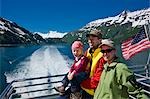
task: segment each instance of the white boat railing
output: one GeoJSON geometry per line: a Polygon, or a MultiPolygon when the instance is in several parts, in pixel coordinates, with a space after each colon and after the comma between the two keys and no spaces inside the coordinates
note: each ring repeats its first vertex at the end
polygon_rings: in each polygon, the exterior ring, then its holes
{"type": "Polygon", "coordinates": [[[43,97],[55,97],[59,95],[57,92],[46,94],[48,95],[44,94],[46,95],[36,96],[22,97],[23,94],[28,94],[36,92],[49,91],[51,91],[55,89],[52,87],[49,88],[49,87],[42,89],[38,88],[40,89],[29,88],[33,90],[27,90],[19,92],[17,92],[17,89],[22,89],[24,88],[29,89],[27,88],[36,86],[45,85],[49,85],[53,84],[60,83],[61,78],[58,82],[57,80],[53,81],[42,82],[42,83],[40,82],[39,84],[37,81],[37,84],[29,84],[13,86],[17,83],[19,83],[29,81],[35,80],[50,79],[48,78],[52,79],[50,78],[62,77],[65,75],[63,74],[60,75],[56,75],[50,76],[40,77],[25,79],[20,79],[12,81],[9,85],[8,83],[8,85],[5,89],[0,96],[0,99],[14,99],[14,97],[19,97],[16,99],[20,98],[19,99],[23,98],[24,99],[33,99],[37,98],[42,99],[42,98],[46,99],[43,97]]]}
{"type": "MultiPolygon", "coordinates": [[[[62,77],[66,74],[62,74],[60,75],[56,75],[50,76],[40,77],[25,79],[20,79],[12,81],[5,89],[1,94],[0,97],[0,99],[23,99],[21,98],[26,99],[52,99],[52,96],[55,99],[59,94],[54,89],[53,83],[55,86],[55,84],[59,84],[61,79],[59,78],[62,77]],[[28,81],[33,81],[37,83],[27,83],[27,84],[23,82],[27,82],[28,81]],[[42,87],[42,90],[40,86],[41,86],[45,85],[50,87],[42,87]],[[46,92],[46,94],[42,94],[45,90],[46,92]],[[38,94],[34,95],[31,94],[37,93],[38,91],[38,94]],[[43,81],[45,82],[40,82],[44,79],[47,79],[45,80],[43,81]],[[31,89],[29,90],[22,90],[24,89],[31,89]],[[59,79],[54,79],[54,78],[58,78],[59,79]],[[19,84],[22,83],[24,84],[19,84]],[[37,80],[39,81],[36,81],[37,80]],[[36,87],[38,88],[35,88],[36,87]]],[[[144,89],[143,91],[148,94],[149,97],[150,95],[150,77],[148,77],[143,74],[144,75],[140,74],[139,74],[135,72],[136,80],[141,84],[144,89]]],[[[132,99],[136,99],[135,97],[131,96],[129,97],[132,99]]],[[[132,70],[134,67],[136,68],[138,67],[133,66],[132,65],[132,70]]]]}

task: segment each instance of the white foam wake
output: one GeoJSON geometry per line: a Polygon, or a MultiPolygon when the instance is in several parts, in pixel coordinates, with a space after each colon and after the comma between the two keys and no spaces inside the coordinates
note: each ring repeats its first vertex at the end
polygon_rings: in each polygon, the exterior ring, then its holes
{"type": "MultiPolygon", "coordinates": [[[[30,78],[34,77],[38,77],[52,75],[63,74],[68,72],[69,68],[67,60],[65,60],[65,59],[58,50],[55,46],[43,46],[43,47],[35,51],[32,55],[28,57],[23,61],[18,64],[18,68],[10,73],[5,73],[7,80],[7,82],[11,82],[12,80],[19,79],[30,78]]],[[[47,87],[47,86],[40,86],[37,88],[33,87],[29,89],[30,88],[18,89],[17,91],[21,92],[24,91],[32,89],[41,89],[47,87]]],[[[38,80],[34,81],[26,82],[27,83],[34,84],[42,82],[47,82],[46,79],[42,79],[44,80],[36,81],[38,80]]],[[[16,86],[21,85],[21,83],[17,83],[19,84],[13,85],[16,86]]],[[[38,93],[35,94],[38,95],[38,93]]],[[[30,96],[30,94],[27,95],[30,96]]],[[[33,97],[33,94],[32,95],[33,97]]]]}

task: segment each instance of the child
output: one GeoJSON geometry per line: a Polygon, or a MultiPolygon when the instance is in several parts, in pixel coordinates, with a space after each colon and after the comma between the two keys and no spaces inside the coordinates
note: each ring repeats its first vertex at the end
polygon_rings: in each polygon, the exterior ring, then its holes
{"type": "Polygon", "coordinates": [[[65,93],[65,89],[68,85],[69,83],[71,84],[70,89],[71,87],[71,92],[79,92],[80,90],[80,83],[88,77],[89,68],[88,64],[89,62],[88,58],[83,55],[83,45],[81,41],[75,41],[72,45],[72,52],[75,59],[73,65],[72,65],[70,70],[66,75],[62,81],[62,84],[64,85],[57,87],[54,88],[54,89],[59,92],[60,92],[60,95],[63,95],[65,93]]]}

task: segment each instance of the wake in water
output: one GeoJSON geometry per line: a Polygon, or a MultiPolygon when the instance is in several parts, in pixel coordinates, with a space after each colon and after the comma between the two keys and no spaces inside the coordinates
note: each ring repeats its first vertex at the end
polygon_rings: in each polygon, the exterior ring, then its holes
{"type": "MultiPolygon", "coordinates": [[[[53,75],[64,74],[68,72],[69,71],[69,67],[68,60],[66,60],[66,57],[64,58],[55,46],[45,46],[35,51],[32,55],[28,57],[23,61],[18,64],[18,68],[10,73],[5,73],[7,80],[7,82],[10,82],[16,79],[32,78],[35,77],[48,76],[53,75]]],[[[32,81],[24,83],[18,83],[13,86],[23,85],[34,84],[41,82],[47,82],[50,80],[44,79],[43,79],[39,81],[38,80],[34,81],[32,81]]],[[[27,90],[40,89],[42,89],[47,87],[49,86],[38,86],[38,89],[37,86],[35,86],[30,88],[19,89],[16,91],[21,92],[23,92],[27,90]]],[[[25,97],[30,96],[30,94],[27,94],[23,96],[25,97]]],[[[35,93],[34,96],[38,95],[39,93],[35,93]]],[[[33,97],[33,93],[32,95],[33,97]]],[[[41,94],[41,91],[40,93],[41,94]]]]}
{"type": "Polygon", "coordinates": [[[13,60],[8,60],[8,63],[11,64],[15,63],[17,61],[23,57],[25,56],[21,56],[13,60]]]}

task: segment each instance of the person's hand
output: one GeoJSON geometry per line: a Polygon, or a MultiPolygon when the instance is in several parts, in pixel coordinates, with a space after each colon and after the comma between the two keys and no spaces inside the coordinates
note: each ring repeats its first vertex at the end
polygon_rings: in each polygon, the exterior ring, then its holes
{"type": "Polygon", "coordinates": [[[67,76],[68,78],[68,80],[72,80],[73,78],[73,73],[71,73],[69,72],[67,76]]]}

